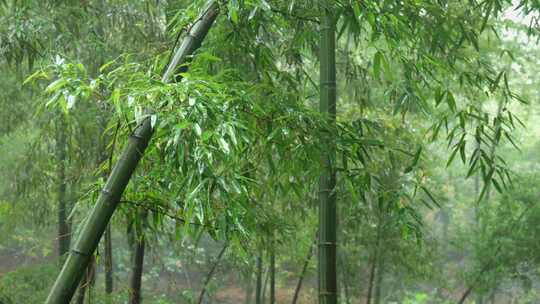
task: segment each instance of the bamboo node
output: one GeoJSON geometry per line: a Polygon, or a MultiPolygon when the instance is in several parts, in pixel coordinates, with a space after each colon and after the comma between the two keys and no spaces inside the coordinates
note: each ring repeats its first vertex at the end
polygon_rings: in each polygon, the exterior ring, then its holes
{"type": "Polygon", "coordinates": [[[133,133],[128,137],[133,138],[140,140],[142,140],[145,138],[141,136],[134,133],[133,133]]]}
{"type": "Polygon", "coordinates": [[[76,249],[72,248],[70,251],[75,254],[87,257],[91,255],[88,254],[83,252],[76,249]]]}
{"type": "Polygon", "coordinates": [[[335,295],[337,294],[336,292],[326,291],[320,291],[319,293],[319,297],[322,297],[335,295]]]}
{"type": "Polygon", "coordinates": [[[335,242],[320,242],[319,241],[318,246],[335,246],[338,244],[335,242]]]}
{"type": "Polygon", "coordinates": [[[336,82],[334,81],[327,81],[325,82],[320,82],[320,85],[323,86],[336,87],[336,82]]]}

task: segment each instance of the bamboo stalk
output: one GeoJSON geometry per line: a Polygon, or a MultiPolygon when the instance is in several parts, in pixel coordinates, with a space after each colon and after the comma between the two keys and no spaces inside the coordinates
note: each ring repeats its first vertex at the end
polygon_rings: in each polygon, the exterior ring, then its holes
{"type": "Polygon", "coordinates": [[[136,245],[134,249],[134,257],[132,267],[132,272],[130,280],[129,299],[130,304],[141,304],[141,292],[142,280],[144,257],[145,247],[145,243],[144,236],[142,236],[136,241],[136,245]]]}
{"type": "Polygon", "coordinates": [[[141,297],[142,293],[141,291],[144,260],[145,250],[145,238],[144,231],[147,213],[144,209],[140,211],[140,216],[143,222],[138,229],[133,229],[132,231],[135,242],[134,246],[132,248],[133,252],[132,257],[132,268],[130,278],[129,300],[128,304],[140,304],[142,300],[141,297]]]}
{"type": "Polygon", "coordinates": [[[196,303],[201,304],[203,303],[204,296],[208,290],[208,286],[225,252],[228,247],[227,243],[221,250],[218,255],[210,271],[207,276],[203,285],[203,287],[199,295],[198,302],[196,303]]]}
{"type": "Polygon", "coordinates": [[[385,265],[384,252],[383,250],[379,250],[380,254],[379,258],[378,256],[377,270],[375,282],[374,304],[379,304],[381,303],[382,293],[382,285],[384,277],[384,267],[385,265]]]}
{"type": "Polygon", "coordinates": [[[372,292],[373,288],[373,284],[375,275],[377,259],[376,255],[373,255],[370,260],[370,274],[369,278],[368,289],[366,299],[366,304],[371,304],[372,292]]]}
{"type": "Polygon", "coordinates": [[[266,293],[268,285],[269,279],[270,266],[268,265],[266,268],[265,272],[264,270],[264,280],[262,288],[261,299],[261,304],[266,304],[266,293]]]}
{"type": "Polygon", "coordinates": [[[344,294],[345,300],[345,304],[350,304],[349,287],[348,281],[349,279],[347,269],[346,258],[344,253],[343,252],[340,256],[340,266],[343,270],[342,275],[344,294]]]}
{"type": "Polygon", "coordinates": [[[276,302],[276,298],[275,279],[275,271],[276,267],[275,260],[275,245],[273,244],[272,248],[270,251],[270,304],[275,304],[276,302]]]}
{"type": "Polygon", "coordinates": [[[292,302],[292,304],[296,304],[298,300],[303,282],[304,279],[307,272],[308,267],[313,255],[314,251],[314,245],[316,244],[317,238],[315,238],[315,239],[311,245],[310,245],[306,259],[305,259],[303,267],[297,284],[295,290],[292,302]]]}
{"type": "Polygon", "coordinates": [[[255,303],[258,304],[262,304],[262,278],[263,274],[262,255],[262,251],[261,249],[259,255],[257,258],[257,262],[256,281],[256,288],[255,303]]]}
{"type": "Polygon", "coordinates": [[[107,301],[110,302],[110,298],[113,291],[114,282],[113,279],[113,265],[112,250],[112,246],[111,225],[109,224],[105,232],[105,254],[104,258],[105,270],[105,291],[107,295],[107,301]]]}
{"type": "Polygon", "coordinates": [[[66,190],[67,186],[66,175],[67,146],[66,119],[63,113],[58,113],[58,124],[56,127],[56,143],[57,173],[57,180],[58,218],[58,254],[62,262],[69,250],[70,242],[70,229],[68,221],[68,210],[66,198],[66,190]]]}
{"type": "MultiPolygon", "coordinates": [[[[112,216],[129,181],[153,134],[150,117],[147,117],[135,128],[99,197],[89,217],[86,221],[77,241],[69,253],[68,257],[49,294],[45,304],[65,304],[69,303],[94,252],[112,216]]],[[[217,0],[210,0],[202,15],[191,27],[181,45],[178,49],[162,78],[162,82],[168,82],[175,71],[177,66],[185,62],[186,58],[192,54],[201,44],[218,14],[219,6],[217,0]]]]}
{"type": "Polygon", "coordinates": [[[335,125],[336,117],[336,78],[335,55],[335,21],[330,7],[321,7],[321,17],[320,64],[320,113],[327,118],[330,129],[324,131],[321,135],[321,173],[319,185],[319,251],[318,256],[319,262],[318,266],[319,278],[319,304],[337,304],[337,265],[336,261],[337,245],[337,235],[336,231],[337,221],[336,198],[335,187],[336,183],[335,160],[336,150],[331,128],[335,125]]]}

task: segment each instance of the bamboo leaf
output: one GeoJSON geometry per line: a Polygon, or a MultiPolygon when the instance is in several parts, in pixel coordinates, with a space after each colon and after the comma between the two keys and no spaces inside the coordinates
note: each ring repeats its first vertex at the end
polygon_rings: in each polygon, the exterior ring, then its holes
{"type": "Polygon", "coordinates": [[[220,145],[226,154],[229,154],[230,153],[230,149],[229,145],[223,138],[219,138],[219,141],[220,145]]]}
{"type": "Polygon", "coordinates": [[[33,74],[26,78],[22,84],[23,86],[30,82],[31,82],[37,79],[42,78],[47,79],[47,75],[44,71],[40,70],[33,73],[33,74]]]}
{"type": "Polygon", "coordinates": [[[157,121],[157,115],[154,114],[150,116],[151,122],[151,127],[153,130],[155,126],[157,121]]]}
{"type": "Polygon", "coordinates": [[[63,78],[59,78],[51,83],[46,87],[45,92],[48,93],[56,92],[57,91],[65,85],[67,84],[67,80],[63,78]]]}
{"type": "Polygon", "coordinates": [[[425,186],[421,185],[420,187],[424,192],[431,200],[436,206],[440,208],[441,206],[435,198],[431,193],[425,186]]]}
{"type": "Polygon", "coordinates": [[[382,78],[381,77],[381,67],[383,59],[383,56],[381,52],[379,51],[377,51],[374,56],[373,63],[373,70],[374,76],[378,79],[382,78]]]}
{"type": "Polygon", "coordinates": [[[193,126],[195,133],[198,137],[201,137],[202,133],[202,130],[199,124],[198,123],[194,123],[193,126]]]}
{"type": "Polygon", "coordinates": [[[449,107],[452,111],[452,112],[456,112],[457,110],[456,102],[453,94],[449,91],[447,91],[446,94],[446,101],[449,107]]]}
{"type": "Polygon", "coordinates": [[[419,147],[416,152],[412,161],[411,165],[410,165],[406,168],[404,172],[405,174],[411,172],[416,165],[417,165],[421,155],[423,147],[419,147]]]}
{"type": "Polygon", "coordinates": [[[67,98],[67,110],[72,109],[75,104],[76,100],[76,96],[69,94],[67,98]]]}

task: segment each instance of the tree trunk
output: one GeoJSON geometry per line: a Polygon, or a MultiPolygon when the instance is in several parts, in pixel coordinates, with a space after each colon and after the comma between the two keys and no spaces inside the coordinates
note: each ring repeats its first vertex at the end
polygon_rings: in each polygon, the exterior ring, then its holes
{"type": "Polygon", "coordinates": [[[296,304],[299,296],[303,281],[304,278],[307,272],[308,267],[310,262],[313,255],[314,247],[317,241],[317,237],[311,245],[308,251],[308,254],[304,262],[304,264],[295,290],[292,302],[292,304],[296,304]]]}
{"type": "Polygon", "coordinates": [[[371,264],[369,280],[368,285],[367,295],[365,304],[370,304],[371,302],[373,286],[376,268],[376,263],[377,259],[375,254],[374,253],[371,259],[371,264]]]}
{"type": "MultiPolygon", "coordinates": [[[[344,271],[343,276],[343,290],[345,293],[345,303],[347,304],[351,304],[351,298],[349,295],[349,278],[346,271],[344,271]]],[[[344,270],[346,269],[344,268],[343,268],[344,270]]]]}
{"type": "Polygon", "coordinates": [[[483,295],[479,294],[476,295],[475,304],[484,304],[484,299],[483,295]]]}
{"type": "MultiPolygon", "coordinates": [[[[133,173],[149,142],[153,132],[150,117],[146,117],[135,129],[98,199],[78,238],[53,286],[45,304],[65,304],[69,303],[81,279],[84,269],[88,266],[91,256],[95,250],[104,232],[133,173]]],[[[218,1],[210,0],[203,14],[193,25],[172,60],[162,78],[162,82],[168,82],[179,63],[180,64],[199,47],[217,16],[219,11],[218,1]]]]}
{"type": "Polygon", "coordinates": [[[274,246],[271,247],[273,247],[270,251],[270,304],[275,304],[275,295],[276,291],[275,286],[275,271],[276,267],[275,262],[275,255],[274,246]]]}
{"type": "Polygon", "coordinates": [[[104,260],[105,282],[105,290],[107,297],[107,303],[111,303],[111,295],[113,291],[113,267],[112,246],[111,225],[109,224],[105,232],[105,245],[104,260]]]}
{"type": "Polygon", "coordinates": [[[66,129],[67,127],[64,115],[63,113],[58,113],[58,123],[56,127],[56,141],[57,175],[57,183],[58,187],[57,191],[58,209],[58,254],[63,261],[69,251],[70,243],[70,226],[68,222],[68,214],[66,189],[67,187],[66,174],[67,150],[67,140],[66,129]]]}
{"type": "Polygon", "coordinates": [[[261,304],[265,304],[266,302],[266,290],[268,285],[269,273],[270,267],[269,265],[265,273],[264,277],[264,281],[262,291],[261,304]]]}
{"type": "MultiPolygon", "coordinates": [[[[381,299],[382,293],[381,295],[382,289],[382,284],[384,276],[384,268],[385,264],[384,260],[384,256],[379,256],[377,266],[377,268],[375,286],[374,304],[379,304],[381,303],[381,299]]],[[[379,255],[381,255],[381,250],[379,250],[379,255]]]]}
{"type": "Polygon", "coordinates": [[[136,241],[136,245],[134,249],[134,257],[132,263],[133,263],[131,276],[130,281],[129,304],[141,304],[141,285],[144,259],[145,241],[143,235],[136,241]]]}
{"type": "Polygon", "coordinates": [[[342,273],[343,287],[344,291],[345,301],[346,304],[350,304],[349,288],[348,279],[349,279],[348,274],[346,261],[345,256],[346,255],[342,252],[343,253],[339,255],[340,259],[340,261],[339,259],[341,269],[343,269],[342,273]]]}
{"type": "Polygon", "coordinates": [[[219,253],[210,271],[207,276],[202,289],[199,296],[198,303],[198,304],[202,304],[203,302],[204,296],[207,290],[209,284],[225,252],[229,245],[225,245],[219,253]]]}
{"type": "MultiPolygon", "coordinates": [[[[336,261],[337,221],[336,198],[335,187],[336,183],[335,160],[335,141],[332,136],[333,130],[325,130],[321,135],[321,173],[319,185],[319,254],[318,258],[319,304],[337,304],[337,265],[336,261]]],[[[336,111],[336,79],[335,56],[335,25],[334,14],[329,7],[323,7],[321,11],[321,17],[320,64],[320,112],[326,117],[331,128],[335,127],[336,111]]]]}
{"type": "Polygon", "coordinates": [[[141,217],[143,224],[132,230],[136,231],[135,236],[135,243],[133,247],[132,264],[132,268],[130,277],[129,296],[129,304],[141,304],[141,286],[143,270],[144,261],[145,243],[144,228],[144,221],[146,220],[146,212],[141,212],[141,217]]]}
{"type": "Polygon", "coordinates": [[[496,301],[494,300],[496,299],[497,287],[495,287],[490,294],[489,300],[491,304],[495,304],[496,301]]]}
{"type": "Polygon", "coordinates": [[[245,280],[246,286],[246,292],[245,297],[244,304],[250,304],[252,303],[253,287],[252,277],[251,272],[249,276],[248,274],[246,281],[245,280]]]}
{"type": "Polygon", "coordinates": [[[379,263],[379,257],[381,249],[381,240],[382,228],[381,228],[383,224],[380,215],[378,221],[375,247],[372,253],[370,274],[368,286],[368,291],[366,300],[366,304],[370,304],[372,298],[375,279],[376,274],[378,270],[377,266],[379,263]]]}
{"type": "Polygon", "coordinates": [[[261,252],[257,259],[256,282],[255,301],[256,304],[262,304],[262,285],[263,267],[262,258],[262,254],[261,252]]]}
{"type": "MultiPolygon", "coordinates": [[[[112,223],[109,223],[105,231],[104,236],[104,261],[105,283],[106,302],[108,304],[112,303],[112,294],[114,287],[113,274],[114,270],[113,266],[112,243],[112,223]]],[[[108,170],[104,173],[108,176],[112,170],[113,164],[112,162],[116,144],[116,132],[112,136],[112,143],[110,151],[108,158],[105,152],[107,149],[107,142],[105,133],[107,128],[107,119],[103,117],[102,128],[102,135],[101,146],[100,150],[103,151],[102,159],[98,165],[98,169],[100,164],[107,161],[108,162],[107,169],[108,170]]]]}
{"type": "MultiPolygon", "coordinates": [[[[108,123],[107,114],[108,113],[107,109],[101,109],[101,113],[99,117],[101,129],[101,138],[98,143],[98,149],[97,153],[99,156],[97,160],[97,165],[98,171],[102,164],[107,163],[107,169],[101,174],[105,180],[110,173],[111,173],[113,165],[112,161],[115,149],[115,145],[116,133],[111,136],[111,134],[107,134],[107,127],[108,123]],[[111,150],[107,154],[107,143],[112,138],[111,150]]],[[[104,251],[103,255],[104,259],[104,267],[106,303],[110,304],[112,300],[111,297],[113,290],[113,265],[112,248],[111,223],[109,223],[105,229],[103,243],[104,251]]]]}
{"type": "MultiPolygon", "coordinates": [[[[475,287],[476,284],[484,274],[486,272],[491,268],[493,263],[495,263],[495,260],[492,260],[484,266],[480,271],[477,276],[470,285],[465,291],[462,295],[460,299],[457,303],[459,304],[463,304],[475,287]]],[[[499,246],[495,251],[492,256],[493,257],[497,256],[499,249],[500,251],[500,247],[499,246]]]]}
{"type": "MultiPolygon", "coordinates": [[[[480,178],[479,174],[476,174],[474,178],[474,186],[475,200],[474,205],[475,223],[476,229],[481,232],[480,222],[481,218],[480,213],[480,202],[477,201],[479,197],[480,191],[480,178]]],[[[484,304],[484,298],[482,294],[476,294],[475,304],[484,304]]],[[[476,142],[476,148],[480,150],[480,142],[476,142]]]]}

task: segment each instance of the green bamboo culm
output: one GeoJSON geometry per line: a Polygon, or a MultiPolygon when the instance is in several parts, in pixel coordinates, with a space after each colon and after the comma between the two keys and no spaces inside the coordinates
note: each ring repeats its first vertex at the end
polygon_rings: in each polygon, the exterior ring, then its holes
{"type": "Polygon", "coordinates": [[[67,136],[66,132],[67,126],[66,119],[63,113],[58,113],[56,132],[56,159],[58,167],[57,168],[57,181],[58,189],[57,187],[58,210],[58,254],[62,261],[69,250],[70,242],[70,228],[68,219],[67,192],[66,170],[67,150],[67,136]]]}
{"type": "Polygon", "coordinates": [[[255,304],[262,304],[262,286],[263,266],[262,255],[263,249],[259,250],[259,254],[256,259],[257,266],[256,275],[256,287],[255,304]]]}
{"type": "Polygon", "coordinates": [[[336,246],[337,239],[336,228],[337,224],[336,195],[335,189],[336,183],[336,173],[335,169],[336,149],[334,138],[332,133],[336,122],[336,54],[335,21],[330,7],[321,7],[321,21],[320,62],[320,113],[326,117],[329,127],[321,135],[321,174],[319,182],[319,304],[337,304],[337,279],[336,246]]]}
{"type": "MultiPolygon", "coordinates": [[[[68,304],[71,300],[75,291],[102,236],[134,171],[142,156],[153,134],[153,130],[150,117],[147,117],[136,127],[130,137],[128,142],[107,181],[90,215],[85,222],[77,241],[70,251],[67,259],[51,290],[45,304],[68,304]]],[[[169,82],[178,66],[184,64],[186,60],[201,44],[217,16],[219,12],[218,1],[210,0],[207,4],[200,17],[193,23],[183,41],[175,53],[166,71],[162,77],[162,82],[169,82]]]]}

